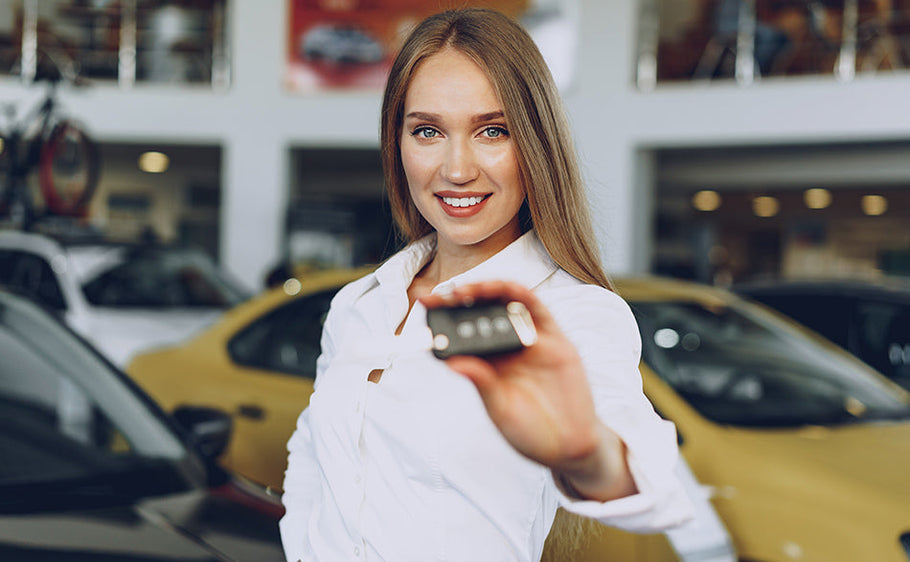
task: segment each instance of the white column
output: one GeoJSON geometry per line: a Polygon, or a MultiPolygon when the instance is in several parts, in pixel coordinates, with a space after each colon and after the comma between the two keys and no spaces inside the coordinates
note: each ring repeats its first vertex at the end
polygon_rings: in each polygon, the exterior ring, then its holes
{"type": "Polygon", "coordinates": [[[286,25],[284,5],[246,1],[231,2],[228,40],[232,46],[232,84],[226,94],[234,111],[221,115],[229,134],[225,140],[222,165],[221,260],[227,269],[252,289],[261,289],[265,272],[278,258],[282,245],[288,188],[288,138],[277,124],[290,116],[282,116],[282,112],[291,110],[284,101],[281,80],[285,59],[284,46],[286,25]]]}
{"type": "Polygon", "coordinates": [[[289,152],[282,139],[274,135],[258,136],[252,132],[248,135],[233,135],[225,146],[223,152],[222,206],[220,223],[221,261],[229,271],[249,288],[255,290],[262,289],[265,272],[278,261],[284,235],[284,223],[287,204],[288,180],[287,176],[289,152]]]}
{"type": "Polygon", "coordinates": [[[633,196],[635,173],[634,147],[629,145],[630,135],[627,99],[635,93],[635,49],[637,38],[637,3],[626,0],[583,0],[581,7],[580,41],[577,80],[566,92],[565,98],[574,132],[583,173],[591,202],[595,230],[607,273],[613,275],[629,273],[642,267],[636,260],[635,252],[640,250],[635,240],[636,222],[640,220],[633,196]]]}

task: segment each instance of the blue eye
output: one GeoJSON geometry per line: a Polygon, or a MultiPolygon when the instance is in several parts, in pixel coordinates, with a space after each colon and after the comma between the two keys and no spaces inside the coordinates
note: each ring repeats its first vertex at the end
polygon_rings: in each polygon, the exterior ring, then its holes
{"type": "Polygon", "coordinates": [[[504,136],[508,136],[508,131],[504,127],[497,126],[493,127],[489,127],[484,130],[484,134],[489,138],[498,138],[504,136]]]}
{"type": "Polygon", "coordinates": [[[414,136],[427,139],[436,137],[438,135],[438,131],[429,127],[419,127],[413,131],[412,134],[414,136]]]}

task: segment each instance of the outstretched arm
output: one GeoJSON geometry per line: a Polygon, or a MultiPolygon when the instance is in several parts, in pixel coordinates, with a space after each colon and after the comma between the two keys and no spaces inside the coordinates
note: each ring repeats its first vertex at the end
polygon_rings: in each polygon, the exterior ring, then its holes
{"type": "Polygon", "coordinates": [[[450,368],[471,380],[477,389],[492,421],[515,449],[525,456],[550,468],[566,493],[584,499],[607,501],[635,494],[637,490],[627,462],[625,445],[618,435],[600,421],[596,414],[591,391],[579,353],[559,327],[550,313],[532,291],[516,283],[495,281],[473,284],[456,289],[449,295],[431,295],[420,300],[428,309],[455,303],[486,300],[519,301],[527,307],[538,330],[538,342],[520,352],[483,359],[471,356],[456,356],[445,361],[450,368]]]}

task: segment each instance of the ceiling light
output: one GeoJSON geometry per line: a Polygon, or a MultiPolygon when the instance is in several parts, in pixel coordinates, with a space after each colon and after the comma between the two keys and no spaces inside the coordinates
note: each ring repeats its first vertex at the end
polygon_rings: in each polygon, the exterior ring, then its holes
{"type": "Polygon", "coordinates": [[[710,190],[703,190],[694,194],[692,201],[693,206],[700,211],[713,211],[720,207],[721,201],[721,197],[716,191],[710,190]]]}
{"type": "Polygon", "coordinates": [[[763,217],[774,217],[779,211],[779,202],[775,197],[767,196],[760,196],[753,199],[752,204],[753,211],[756,216],[763,217]]]}
{"type": "Polygon", "coordinates": [[[167,170],[169,166],[169,157],[161,152],[150,151],[142,154],[138,160],[138,165],[141,170],[150,173],[161,173],[167,170]]]}
{"type": "Polygon", "coordinates": [[[830,191],[824,188],[813,188],[805,191],[804,194],[804,201],[806,206],[811,209],[823,209],[829,207],[832,201],[832,195],[830,191]]]}
{"type": "Polygon", "coordinates": [[[888,202],[886,198],[879,195],[866,195],[862,197],[861,206],[864,213],[871,216],[876,216],[884,214],[887,210],[888,206],[888,202]]]}

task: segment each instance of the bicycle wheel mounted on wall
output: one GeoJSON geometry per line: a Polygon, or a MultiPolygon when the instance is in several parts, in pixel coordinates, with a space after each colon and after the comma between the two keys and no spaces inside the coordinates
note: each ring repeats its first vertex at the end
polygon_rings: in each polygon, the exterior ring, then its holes
{"type": "Polygon", "coordinates": [[[42,148],[39,166],[39,183],[47,210],[51,214],[67,216],[84,216],[99,181],[101,161],[98,145],[74,122],[65,120],[56,124],[50,136],[42,148]]]}

